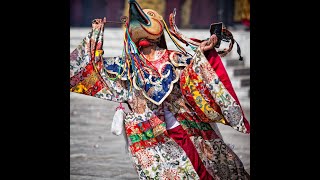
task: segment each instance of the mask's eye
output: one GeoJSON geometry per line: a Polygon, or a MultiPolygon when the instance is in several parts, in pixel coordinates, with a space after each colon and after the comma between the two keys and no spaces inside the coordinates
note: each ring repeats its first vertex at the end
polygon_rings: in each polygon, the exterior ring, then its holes
{"type": "Polygon", "coordinates": [[[154,16],[154,13],[149,11],[150,12],[147,12],[148,15],[153,16],[154,16]]]}

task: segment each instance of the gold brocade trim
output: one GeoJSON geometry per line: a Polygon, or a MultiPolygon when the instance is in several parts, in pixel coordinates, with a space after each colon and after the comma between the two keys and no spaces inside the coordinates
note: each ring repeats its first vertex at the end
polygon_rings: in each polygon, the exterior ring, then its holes
{"type": "Polygon", "coordinates": [[[87,92],[87,88],[83,85],[80,83],[82,82],[79,83],[74,87],[69,90],[72,92],[83,94],[86,90],[87,92]]]}

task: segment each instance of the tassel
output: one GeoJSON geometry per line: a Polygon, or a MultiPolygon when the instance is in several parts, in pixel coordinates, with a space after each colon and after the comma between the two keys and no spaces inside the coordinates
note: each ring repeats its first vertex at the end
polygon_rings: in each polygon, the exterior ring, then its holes
{"type": "Polygon", "coordinates": [[[113,134],[118,136],[121,135],[124,128],[124,109],[125,109],[122,105],[122,103],[120,103],[120,104],[116,109],[115,116],[114,114],[113,121],[111,127],[111,131],[113,134]]]}
{"type": "Polygon", "coordinates": [[[237,41],[235,41],[237,45],[237,53],[238,53],[240,57],[239,58],[240,61],[243,61],[243,57],[241,55],[241,50],[239,44],[238,45],[237,41]]]}

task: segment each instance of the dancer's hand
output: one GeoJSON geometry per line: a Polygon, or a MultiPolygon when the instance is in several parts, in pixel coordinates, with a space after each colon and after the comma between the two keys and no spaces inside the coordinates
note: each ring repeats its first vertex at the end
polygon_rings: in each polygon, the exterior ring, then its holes
{"type": "Polygon", "coordinates": [[[97,29],[101,27],[102,24],[106,23],[106,18],[102,19],[96,19],[92,20],[92,27],[93,29],[97,29]]]}
{"type": "Polygon", "coordinates": [[[215,45],[216,45],[218,41],[218,37],[214,34],[213,33],[209,39],[204,41],[200,43],[200,50],[203,52],[213,49],[215,45]]]}

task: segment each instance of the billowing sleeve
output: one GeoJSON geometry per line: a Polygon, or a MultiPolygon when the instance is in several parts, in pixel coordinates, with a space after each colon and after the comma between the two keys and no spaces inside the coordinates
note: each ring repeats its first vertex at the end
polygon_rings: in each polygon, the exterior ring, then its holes
{"type": "Polygon", "coordinates": [[[243,110],[231,84],[231,82],[224,68],[220,58],[214,54],[215,50],[211,50],[210,52],[203,54],[198,48],[190,64],[185,67],[180,77],[180,83],[181,91],[185,98],[198,114],[204,114],[206,118],[202,121],[211,122],[218,122],[230,126],[236,130],[243,133],[250,133],[250,127],[249,123],[245,117],[243,110]]]}
{"type": "Polygon", "coordinates": [[[125,68],[124,65],[121,64],[123,61],[121,57],[113,57],[103,58],[103,43],[104,23],[102,19],[95,19],[92,24],[92,29],[77,47],[70,55],[70,92],[72,92],[95,97],[107,100],[118,102],[123,102],[127,101],[129,94],[128,94],[126,73],[123,73],[125,68]]]}

